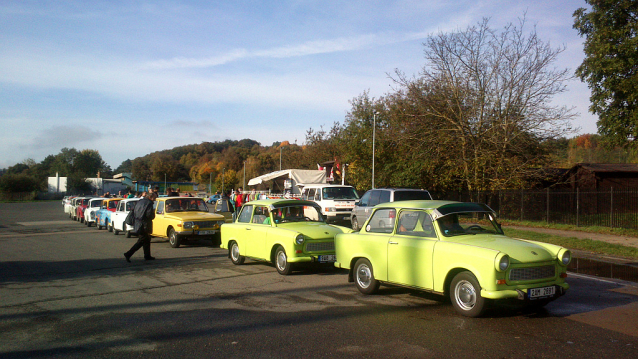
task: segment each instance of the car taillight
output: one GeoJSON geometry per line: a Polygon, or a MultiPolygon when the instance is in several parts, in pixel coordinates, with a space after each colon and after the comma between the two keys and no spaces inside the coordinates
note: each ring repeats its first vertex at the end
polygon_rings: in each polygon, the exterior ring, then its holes
{"type": "Polygon", "coordinates": [[[393,210],[389,212],[389,218],[395,218],[396,214],[396,212],[397,211],[393,210]]]}

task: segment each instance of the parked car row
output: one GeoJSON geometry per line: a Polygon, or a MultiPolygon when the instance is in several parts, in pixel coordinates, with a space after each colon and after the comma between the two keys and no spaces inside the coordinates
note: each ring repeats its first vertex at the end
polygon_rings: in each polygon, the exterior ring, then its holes
{"type": "MultiPolygon", "coordinates": [[[[151,237],[167,238],[171,246],[176,248],[191,239],[207,239],[212,240],[214,244],[219,245],[221,225],[227,222],[232,222],[232,213],[227,199],[220,199],[209,208],[202,198],[188,197],[159,197],[154,204],[155,217],[151,237]]],[[[64,204],[64,209],[71,219],[77,220],[89,227],[94,224],[98,230],[105,229],[117,235],[121,232],[125,233],[127,238],[134,235],[132,226],[126,224],[125,219],[140,198],[132,198],[128,199],[116,198],[86,197],[74,197],[64,204]]]]}
{"type": "MultiPolygon", "coordinates": [[[[347,278],[362,294],[375,294],[382,284],[407,287],[430,292],[449,298],[457,312],[465,316],[474,317],[482,315],[488,306],[502,300],[518,299],[531,306],[543,306],[565,294],[569,287],[565,280],[571,252],[564,247],[538,242],[515,239],[505,236],[494,211],[485,204],[432,200],[426,190],[376,189],[368,192],[355,204],[360,207],[370,207],[368,216],[357,230],[329,223],[325,208],[312,200],[257,200],[246,203],[239,209],[234,222],[221,213],[229,204],[218,201],[209,208],[204,199],[189,197],[162,197],[155,200],[152,237],[166,238],[174,249],[192,239],[210,239],[228,252],[228,257],[234,265],[242,265],[247,258],[272,263],[279,274],[286,275],[314,263],[348,270],[347,278]],[[413,197],[429,199],[402,200],[413,197]],[[387,200],[375,205],[376,200],[387,200]]],[[[107,228],[115,234],[126,232],[129,238],[131,229],[123,221],[138,199],[73,198],[65,208],[65,212],[88,225],[95,222],[97,228],[107,228]],[[85,214],[78,214],[83,206],[85,214]]],[[[353,218],[360,218],[358,212],[352,212],[353,218]]]]}
{"type": "Polygon", "coordinates": [[[250,202],[242,206],[235,222],[221,227],[221,248],[227,249],[231,262],[236,265],[242,265],[246,258],[272,263],[280,274],[285,275],[307,263],[326,263],[348,270],[348,281],[353,282],[362,294],[372,294],[377,292],[381,284],[397,285],[432,292],[449,298],[458,313],[472,317],[480,316],[489,305],[499,300],[518,299],[534,306],[542,306],[566,293],[569,286],[565,281],[571,257],[570,250],[545,243],[515,239],[505,236],[493,210],[485,204],[427,200],[397,201],[403,191],[393,190],[391,197],[396,201],[377,204],[372,208],[360,231],[327,223],[321,207],[315,202],[304,200],[263,200],[250,202]]]}

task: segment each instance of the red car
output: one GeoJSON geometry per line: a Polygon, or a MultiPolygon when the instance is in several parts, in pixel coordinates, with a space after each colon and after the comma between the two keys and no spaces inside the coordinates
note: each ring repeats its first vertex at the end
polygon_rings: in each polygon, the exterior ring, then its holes
{"type": "Polygon", "coordinates": [[[84,223],[84,212],[88,205],[89,201],[92,197],[84,197],[78,204],[76,211],[76,215],[75,219],[81,223],[84,223]]]}

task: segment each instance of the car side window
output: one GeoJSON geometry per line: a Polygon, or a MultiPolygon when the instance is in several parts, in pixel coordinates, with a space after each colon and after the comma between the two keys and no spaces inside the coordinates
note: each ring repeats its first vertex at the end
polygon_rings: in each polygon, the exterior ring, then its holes
{"type": "Polygon", "coordinates": [[[313,200],[314,199],[316,190],[313,188],[309,189],[308,188],[307,195],[307,199],[313,200]]]}
{"type": "Polygon", "coordinates": [[[166,202],[162,201],[157,204],[157,208],[156,213],[159,214],[163,214],[164,212],[165,203],[166,202]]]}
{"type": "Polygon", "coordinates": [[[244,205],[239,216],[237,221],[241,223],[250,223],[252,212],[253,206],[251,205],[244,205]]]}
{"type": "Polygon", "coordinates": [[[379,199],[380,193],[379,193],[380,191],[375,190],[371,192],[369,206],[374,206],[380,203],[379,199]]]}
{"type": "Polygon", "coordinates": [[[366,228],[366,232],[377,233],[391,233],[393,232],[396,216],[396,209],[379,209],[374,212],[371,217],[366,228]]]}
{"type": "MultiPolygon", "coordinates": [[[[269,219],[269,212],[268,207],[260,206],[259,207],[255,207],[255,212],[253,216],[252,223],[259,224],[264,224],[264,222],[267,218],[269,219]]],[[[270,224],[269,220],[268,223],[266,224],[270,224]]]]}
{"type": "Polygon", "coordinates": [[[397,235],[401,235],[416,236],[430,238],[436,238],[436,235],[434,231],[430,215],[424,211],[412,210],[404,210],[400,212],[397,227],[397,235]]]}
{"type": "Polygon", "coordinates": [[[390,191],[385,190],[381,190],[380,193],[379,199],[379,203],[391,202],[390,201],[390,191]]]}
{"type": "Polygon", "coordinates": [[[363,196],[360,201],[360,206],[368,206],[369,204],[370,197],[371,191],[367,191],[363,196]]]}

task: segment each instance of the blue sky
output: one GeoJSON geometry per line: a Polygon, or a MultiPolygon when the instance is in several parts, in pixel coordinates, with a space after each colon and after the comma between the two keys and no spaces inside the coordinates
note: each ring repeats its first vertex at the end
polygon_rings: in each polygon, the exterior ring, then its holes
{"type": "MultiPolygon", "coordinates": [[[[574,10],[586,5],[583,0],[400,1],[293,1],[84,1],[56,1],[3,0],[0,4],[0,140],[0,169],[31,158],[40,163],[48,154],[58,154],[62,148],[96,149],[113,169],[123,161],[180,145],[249,138],[268,146],[277,141],[304,142],[306,130],[343,121],[350,107],[349,100],[367,91],[375,98],[392,91],[390,74],[397,68],[407,74],[418,74],[425,63],[422,44],[429,34],[467,28],[487,16],[495,30],[525,14],[530,25],[536,25],[540,37],[555,47],[566,45],[555,67],[575,69],[583,60],[582,40],[572,28],[574,10]]],[[[556,104],[572,107],[580,114],[573,123],[583,133],[596,133],[596,117],[588,113],[589,89],[577,79],[568,84],[568,92],[555,98],[556,104]]]]}

